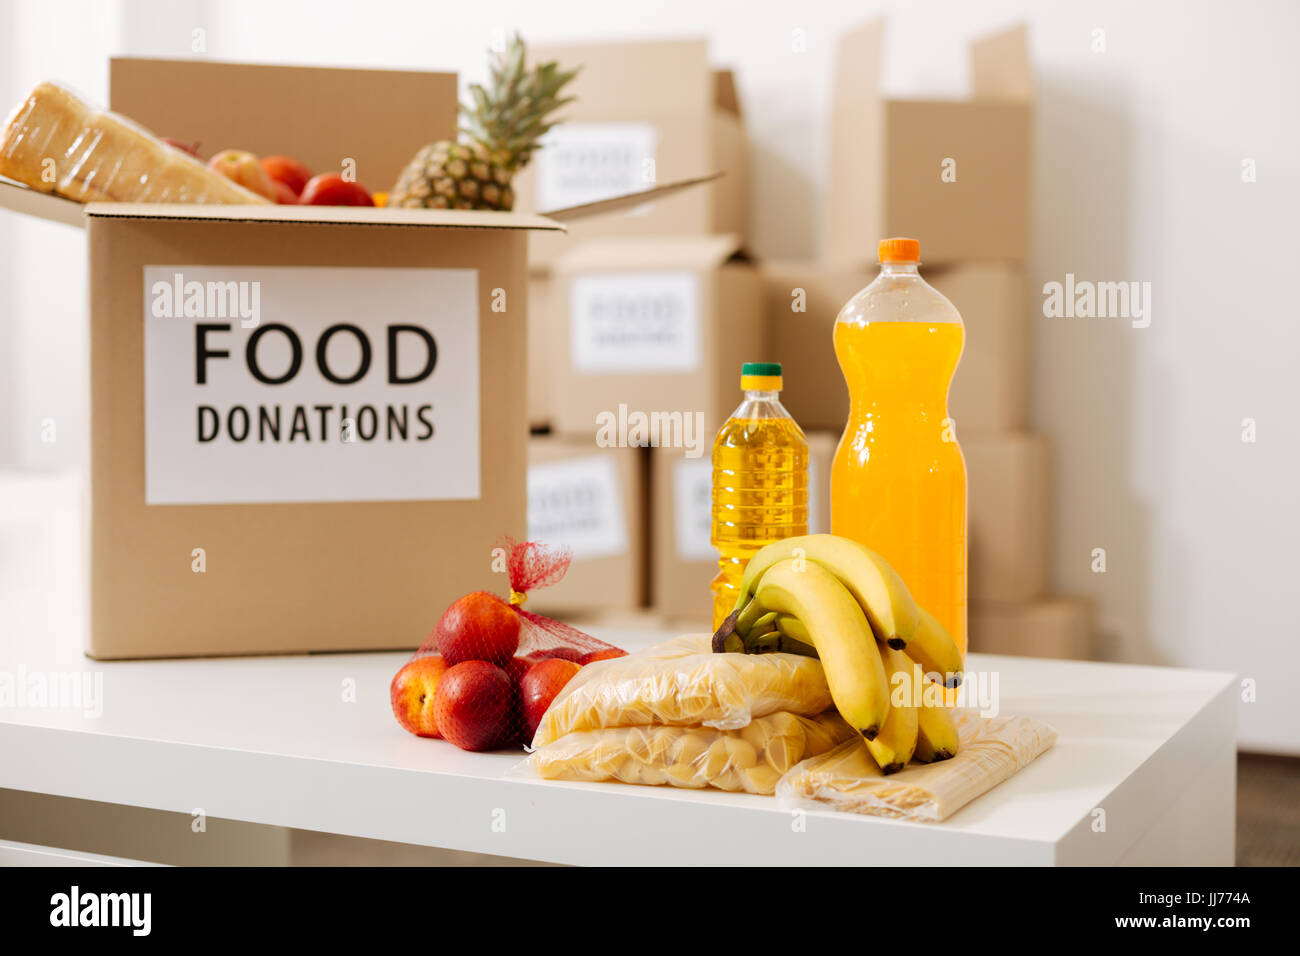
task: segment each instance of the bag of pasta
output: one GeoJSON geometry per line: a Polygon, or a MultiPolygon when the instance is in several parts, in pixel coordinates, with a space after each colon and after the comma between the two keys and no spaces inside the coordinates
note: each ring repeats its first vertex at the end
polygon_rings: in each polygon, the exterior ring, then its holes
{"type": "Polygon", "coordinates": [[[855,734],[833,709],[813,718],[780,712],[753,719],[744,729],[725,731],[707,727],[653,726],[614,727],[570,733],[534,752],[524,763],[543,778],[588,781],[618,780],[625,783],[700,788],[708,787],[764,795],[772,795],[781,776],[804,758],[822,754],[855,734]]]}
{"type": "Polygon", "coordinates": [[[752,655],[712,653],[710,634],[682,636],[632,655],[589,665],[571,680],[550,705],[534,737],[533,746],[540,748],[576,731],[650,725],[701,726],[730,731],[742,728],[756,718],[782,711],[804,716],[818,715],[833,705],[820,660],[810,657],[780,653],[752,655]]]}

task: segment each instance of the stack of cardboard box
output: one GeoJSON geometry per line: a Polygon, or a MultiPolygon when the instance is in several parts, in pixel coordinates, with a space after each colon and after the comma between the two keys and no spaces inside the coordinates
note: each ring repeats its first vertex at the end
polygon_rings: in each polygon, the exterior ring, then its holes
{"type": "Polygon", "coordinates": [[[921,238],[925,277],[956,304],[966,321],[967,344],[949,399],[969,468],[970,639],[974,650],[1067,657],[1090,657],[1090,613],[1080,600],[1048,597],[1050,452],[1046,440],[1028,432],[1029,292],[1026,282],[1032,95],[1023,28],[973,45],[974,98],[963,101],[893,100],[880,94],[883,23],[878,21],[842,36],[836,65],[823,257],[815,263],[765,262],[756,270],[743,254],[745,162],[740,111],[730,74],[710,70],[703,41],[542,49],[536,55],[584,65],[571,117],[520,184],[521,201],[543,207],[568,206],[705,169],[726,171],[722,183],[627,213],[583,222],[569,237],[531,236],[530,421],[534,428],[529,479],[530,536],[569,543],[576,555],[568,580],[536,598],[547,609],[570,613],[648,607],[663,618],[699,626],[708,621],[716,555],[711,544],[711,438],[739,399],[739,364],[747,360],[781,361],[785,370],[784,403],[809,436],[812,532],[829,530],[829,466],[848,413],[848,395],[830,342],[840,307],[873,278],[876,241],[895,234],[921,238]]]}
{"type": "MultiPolygon", "coordinates": [[[[673,526],[651,457],[675,458],[699,470],[719,426],[736,402],[739,362],[761,356],[762,334],[760,277],[744,255],[746,219],[746,147],[733,77],[710,67],[705,40],[535,48],[536,58],[582,66],[565,120],[517,181],[520,209],[572,206],[710,171],[726,172],[716,183],[628,211],[575,224],[567,236],[530,242],[529,417],[532,429],[529,480],[529,537],[569,544],[575,559],[563,583],[530,596],[530,605],[567,614],[672,605],[680,587],[708,614],[708,556],[702,578],[665,559],[657,529],[673,526]]],[[[681,544],[684,554],[700,547],[695,540],[681,544]]],[[[711,552],[705,527],[703,548],[711,552]]]]}
{"type": "Polygon", "coordinates": [[[950,412],[957,424],[968,471],[970,645],[976,651],[1060,657],[1091,657],[1091,624],[1086,602],[1049,596],[1050,450],[1047,440],[1027,431],[1031,321],[1025,262],[1028,250],[1032,90],[1023,27],[972,45],[974,99],[963,101],[887,100],[878,92],[884,23],[877,21],[842,37],[836,68],[823,263],[770,263],[764,267],[768,352],[785,363],[786,405],[806,429],[841,430],[848,414],[848,395],[829,344],[839,308],[871,279],[877,239],[901,234],[921,239],[924,277],[958,306],[966,327],[966,347],[950,391],[950,412]]]}

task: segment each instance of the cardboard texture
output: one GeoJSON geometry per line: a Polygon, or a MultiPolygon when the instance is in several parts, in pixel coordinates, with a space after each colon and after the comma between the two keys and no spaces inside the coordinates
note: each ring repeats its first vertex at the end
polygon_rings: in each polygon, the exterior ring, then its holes
{"type": "Polygon", "coordinates": [[[553,296],[556,330],[548,344],[554,390],[550,399],[553,426],[558,433],[581,437],[595,434],[599,416],[633,413],[678,413],[694,425],[696,412],[702,413],[702,438],[707,444],[736,403],[739,364],[763,353],[759,279],[753,267],[732,258],[739,245],[735,236],[684,236],[676,238],[614,238],[579,244],[556,263],[553,296]]]}
{"type": "MultiPolygon", "coordinates": [[[[651,451],[650,486],[650,604],[656,612],[672,620],[707,627],[712,613],[710,583],[717,572],[717,554],[710,543],[712,512],[712,466],[709,453],[691,460],[678,448],[658,448],[651,451]]],[[[807,432],[809,448],[809,533],[829,532],[830,468],[839,435],[823,432],[807,432]]]]}
{"type": "Polygon", "coordinates": [[[316,172],[341,172],[345,161],[352,161],[356,179],[372,190],[388,190],[414,153],[426,143],[454,136],[457,119],[457,78],[455,73],[319,68],[220,63],[200,58],[160,59],[117,57],[110,60],[110,108],[159,135],[199,144],[204,159],[225,148],[245,149],[261,156],[289,154],[316,172]]]}
{"type": "Polygon", "coordinates": [[[531,272],[528,278],[528,339],[530,343],[527,358],[528,391],[527,416],[530,429],[549,429],[553,414],[551,399],[553,392],[551,349],[544,345],[555,336],[560,325],[554,313],[554,282],[549,274],[542,272],[531,272]]]}
{"type": "MultiPolygon", "coordinates": [[[[732,233],[744,239],[747,221],[747,151],[738,96],[731,72],[710,69],[707,42],[702,39],[649,42],[535,46],[530,55],[537,61],[558,60],[565,68],[583,67],[568,91],[578,99],[564,111],[565,123],[515,181],[519,209],[532,210],[569,206],[577,197],[621,193],[654,182],[664,183],[697,175],[703,170],[724,172],[723,178],[689,194],[660,199],[620,214],[592,218],[572,228],[574,242],[609,236],[732,233]]],[[[571,244],[539,237],[530,242],[530,260],[535,268],[550,266],[571,244]]]]}
{"type": "Polygon", "coordinates": [[[968,618],[971,650],[976,652],[1017,656],[1085,660],[1096,659],[1097,653],[1091,604],[1083,598],[1057,597],[1023,604],[971,603],[968,618]]]}
{"type": "MultiPolygon", "coordinates": [[[[923,270],[924,278],[950,299],[962,314],[966,332],[965,348],[950,390],[949,409],[960,430],[1014,431],[1027,424],[1030,326],[1024,268],[1010,263],[979,261],[923,270]]],[[[848,392],[832,346],[835,320],[843,305],[874,278],[874,272],[818,266],[812,263],[772,262],[762,264],[767,353],[783,363],[786,387],[781,400],[804,428],[842,430],[848,415],[848,392]]]]}
{"type": "Polygon", "coordinates": [[[1024,259],[1028,254],[1030,153],[1033,97],[1024,26],[977,41],[971,47],[973,99],[961,101],[893,99],[883,97],[880,80],[884,51],[884,19],[878,19],[841,35],[837,49],[832,92],[830,162],[822,256],[836,266],[859,266],[874,260],[877,240],[889,236],[909,236],[921,239],[924,261],[934,264],[968,258],[1024,259]]]}
{"type": "Polygon", "coordinates": [[[968,494],[969,592],[970,601],[1025,602],[1041,597],[1046,591],[1049,577],[1050,469],[1048,441],[1038,436],[1019,434],[962,434],[960,440],[967,466],[968,494]]]}
{"type": "Polygon", "coordinates": [[[572,548],[573,560],[565,577],[558,584],[530,593],[528,608],[544,613],[564,614],[640,608],[646,597],[646,449],[636,448],[599,448],[591,442],[537,435],[528,441],[528,539],[572,548]]]}
{"type": "Polygon", "coordinates": [[[483,586],[492,546],[499,535],[524,531],[525,412],[522,388],[526,347],[522,316],[491,311],[493,288],[524,301],[525,234],[511,230],[221,222],[111,218],[91,215],[89,229],[91,282],[90,629],[87,652],[97,658],[205,655],[408,647],[418,643],[449,602],[483,586]],[[476,270],[481,343],[479,352],[481,484],[476,500],[451,500],[173,506],[149,506],[145,498],[143,268],[152,263],[193,263],[234,267],[249,264],[284,266],[417,268],[430,265],[476,270]],[[196,547],[204,550],[206,570],[197,574],[191,565],[196,547]]]}

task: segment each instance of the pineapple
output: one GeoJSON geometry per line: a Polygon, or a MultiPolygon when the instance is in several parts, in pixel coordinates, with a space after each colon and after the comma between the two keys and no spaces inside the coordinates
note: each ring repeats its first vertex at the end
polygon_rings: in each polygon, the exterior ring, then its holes
{"type": "Polygon", "coordinates": [[[527,71],[525,43],[517,33],[491,65],[488,87],[471,83],[472,105],[462,105],[461,141],[441,141],[424,146],[403,170],[386,203],[392,207],[511,211],[514,203],[513,176],[528,163],[541,138],[556,124],[547,118],[574,98],[560,98],[561,89],[572,80],[578,70],[562,71],[554,61],[527,71]]]}

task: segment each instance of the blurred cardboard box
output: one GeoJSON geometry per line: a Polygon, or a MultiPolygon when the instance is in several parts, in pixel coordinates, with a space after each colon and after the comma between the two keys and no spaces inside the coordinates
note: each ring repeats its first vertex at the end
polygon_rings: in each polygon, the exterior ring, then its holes
{"type": "Polygon", "coordinates": [[[1050,553],[1050,478],[1049,443],[1041,437],[1025,434],[958,434],[967,467],[968,496],[969,596],[972,601],[1023,602],[1043,596],[1048,586],[1050,553]]]}
{"type": "Polygon", "coordinates": [[[532,271],[528,278],[528,287],[527,416],[530,429],[544,429],[550,426],[552,415],[551,399],[553,386],[551,359],[553,351],[549,344],[559,325],[554,316],[553,281],[548,272],[532,271]]]}
{"type": "MultiPolygon", "coordinates": [[[[709,453],[693,459],[685,456],[680,448],[655,448],[651,454],[651,605],[656,612],[674,620],[709,623],[712,612],[710,584],[718,569],[718,555],[711,542],[712,510],[712,465],[709,453]]],[[[809,533],[829,532],[830,468],[839,435],[821,432],[807,433],[809,448],[809,533]]]]}
{"type": "Polygon", "coordinates": [[[1025,259],[1028,253],[1030,160],[1033,94],[1024,26],[974,42],[971,48],[973,98],[965,101],[889,99],[882,93],[884,19],[878,19],[840,36],[832,86],[830,157],[823,257],[831,263],[858,267],[874,260],[878,239],[891,236],[913,236],[921,241],[924,260],[933,264],[967,258],[1025,259]]]}
{"type": "Polygon", "coordinates": [[[968,613],[968,626],[971,652],[1034,657],[1085,660],[1096,659],[1096,650],[1091,605],[1087,600],[1073,597],[1055,597],[1021,604],[970,603],[968,613]]]}
{"type": "MultiPolygon", "coordinates": [[[[574,242],[608,236],[732,233],[744,241],[747,223],[747,147],[735,82],[730,71],[710,69],[705,39],[648,42],[536,46],[531,54],[536,61],[558,60],[564,68],[582,67],[566,94],[577,98],[563,112],[565,121],[550,132],[543,147],[514,181],[520,210],[568,208],[706,172],[723,171],[723,178],[701,189],[574,225],[571,230],[574,242]]],[[[530,243],[530,258],[534,267],[548,267],[570,244],[562,241],[530,243]]]]}
{"type": "MultiPolygon", "coordinates": [[[[961,430],[1012,431],[1025,427],[1027,419],[1030,330],[1025,273],[1022,266],[994,261],[979,261],[921,270],[924,278],[953,302],[962,315],[966,333],[965,347],[949,395],[949,410],[961,430]]],[[[767,354],[783,363],[785,382],[782,401],[804,428],[842,430],[848,415],[848,393],[833,348],[835,320],[842,306],[874,278],[874,271],[822,267],[812,263],[768,262],[761,264],[767,354]]]]}
{"type": "MultiPolygon", "coordinates": [[[[526,525],[526,337],[521,310],[498,307],[527,300],[527,232],[563,229],[558,221],[531,214],[320,206],[76,203],[40,188],[0,181],[0,207],[86,229],[89,263],[88,655],[104,659],[408,648],[418,643],[451,600],[483,586],[493,547],[502,534],[523,535],[526,525]]],[[[147,128],[213,148],[236,145],[294,156],[320,169],[353,157],[362,181],[388,184],[427,139],[455,136],[455,74],[259,66],[198,60],[115,58],[110,63],[110,107],[147,128]]],[[[120,168],[123,135],[97,138],[94,117],[72,128],[47,129],[91,176],[120,168]]]]}
{"type": "MultiPolygon", "coordinates": [[[[688,440],[708,450],[719,426],[739,401],[740,364],[763,356],[760,281],[754,268],[734,257],[739,241],[733,236],[685,236],[674,238],[611,238],[584,243],[564,255],[556,264],[553,315],[557,330],[550,336],[552,425],[558,433],[592,437],[601,422],[614,418],[620,435],[637,427],[636,416],[653,417],[652,427],[686,427],[688,440]]],[[[639,444],[682,444],[681,440],[652,438],[639,444]]]]}
{"type": "Polygon", "coordinates": [[[646,575],[646,465],[644,448],[600,448],[590,441],[535,435],[528,440],[527,513],[529,540],[572,548],[573,560],[564,578],[556,584],[529,593],[528,608],[547,613],[580,612],[637,608],[644,604],[646,575]]]}

